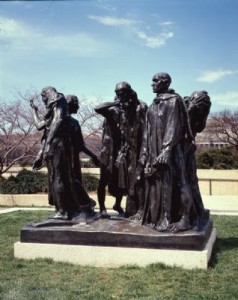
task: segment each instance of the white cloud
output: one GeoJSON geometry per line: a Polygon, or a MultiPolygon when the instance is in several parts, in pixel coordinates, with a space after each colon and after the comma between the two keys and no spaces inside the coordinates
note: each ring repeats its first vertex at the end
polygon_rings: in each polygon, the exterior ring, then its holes
{"type": "Polygon", "coordinates": [[[238,74],[238,70],[231,70],[217,69],[219,70],[211,71],[205,71],[201,76],[197,78],[197,82],[198,81],[209,83],[212,83],[221,79],[227,76],[234,75],[238,74]]]}
{"type": "Polygon", "coordinates": [[[163,32],[162,34],[155,36],[150,36],[145,33],[146,32],[140,31],[136,31],[138,32],[135,32],[138,37],[139,38],[145,42],[145,45],[151,48],[157,48],[162,46],[165,45],[167,40],[173,37],[174,34],[171,32],[163,32]]]}
{"type": "Polygon", "coordinates": [[[162,26],[170,26],[174,24],[174,22],[170,21],[167,21],[163,22],[158,23],[162,26]]]}
{"type": "Polygon", "coordinates": [[[98,55],[106,50],[105,42],[98,41],[92,36],[84,32],[80,32],[67,34],[57,34],[53,35],[39,30],[33,27],[30,27],[23,23],[15,20],[0,17],[0,42],[1,48],[0,53],[10,56],[10,54],[14,55],[15,52],[18,57],[21,53],[25,55],[26,53],[34,55],[42,53],[47,54],[45,53],[53,54],[56,50],[58,54],[63,54],[78,57],[88,57],[98,55]]]}
{"type": "Polygon", "coordinates": [[[228,107],[226,106],[234,107],[238,107],[238,91],[229,91],[223,94],[217,94],[211,95],[211,101],[215,103],[213,104],[218,104],[228,107]]]}
{"type": "Polygon", "coordinates": [[[135,20],[124,18],[117,18],[109,16],[98,17],[98,16],[89,15],[88,18],[93,20],[104,25],[111,26],[133,26],[140,23],[140,22],[135,20]]]}
{"type": "Polygon", "coordinates": [[[173,37],[174,33],[172,31],[168,31],[164,28],[173,24],[174,23],[169,21],[158,24],[161,28],[161,33],[158,35],[151,35],[145,32],[145,29],[150,29],[150,26],[141,21],[136,20],[131,18],[120,18],[108,16],[98,17],[100,16],[89,15],[88,18],[101,24],[108,26],[120,27],[126,30],[136,37],[138,39],[143,42],[144,45],[151,48],[158,48],[165,45],[167,40],[173,37]],[[143,30],[141,29],[143,24],[143,30]]]}
{"type": "Polygon", "coordinates": [[[8,39],[21,38],[25,38],[29,35],[30,31],[31,30],[19,22],[13,19],[9,19],[0,17],[0,39],[8,39]]]}

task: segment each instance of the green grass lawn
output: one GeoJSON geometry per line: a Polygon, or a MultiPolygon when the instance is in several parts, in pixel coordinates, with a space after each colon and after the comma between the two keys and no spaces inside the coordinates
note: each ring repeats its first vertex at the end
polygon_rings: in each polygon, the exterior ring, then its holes
{"type": "Polygon", "coordinates": [[[127,266],[116,269],[85,267],[63,263],[57,263],[47,259],[40,259],[32,261],[26,261],[13,258],[13,244],[18,241],[21,228],[30,220],[41,220],[50,214],[46,211],[24,212],[19,212],[0,215],[0,300],[10,299],[19,300],[57,299],[61,300],[82,299],[180,299],[186,300],[203,299],[209,300],[216,299],[238,299],[238,218],[221,216],[213,217],[218,236],[213,255],[208,270],[184,270],[180,268],[166,267],[160,264],[154,264],[144,268],[133,266],[127,266]]]}

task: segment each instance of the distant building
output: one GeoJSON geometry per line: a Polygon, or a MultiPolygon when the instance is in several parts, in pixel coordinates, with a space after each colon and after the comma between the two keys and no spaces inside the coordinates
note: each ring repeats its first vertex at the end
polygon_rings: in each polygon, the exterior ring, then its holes
{"type": "Polygon", "coordinates": [[[230,145],[229,144],[221,141],[213,134],[209,128],[209,124],[211,121],[209,118],[207,121],[207,125],[206,127],[201,133],[197,134],[196,139],[196,143],[197,149],[198,151],[202,151],[210,149],[220,149],[225,148],[230,145]]]}

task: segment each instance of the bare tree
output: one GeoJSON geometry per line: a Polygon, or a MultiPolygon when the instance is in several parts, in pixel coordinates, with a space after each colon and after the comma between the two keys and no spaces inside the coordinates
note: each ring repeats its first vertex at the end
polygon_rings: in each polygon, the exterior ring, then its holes
{"type": "Polygon", "coordinates": [[[39,136],[35,131],[33,121],[30,110],[26,102],[22,99],[18,98],[18,99],[8,103],[4,102],[0,104],[0,176],[9,169],[15,164],[26,158],[31,158],[35,156],[36,148],[40,141],[39,136]]]}
{"type": "MultiPolygon", "coordinates": [[[[94,108],[96,105],[94,101],[91,101],[85,97],[82,97],[79,101],[79,105],[80,107],[77,114],[77,117],[83,133],[84,139],[89,149],[97,154],[100,151],[101,143],[102,127],[103,119],[100,115],[95,112],[94,108]]],[[[101,99],[97,99],[97,104],[101,102],[102,102],[101,99]]]]}
{"type": "MultiPolygon", "coordinates": [[[[91,136],[94,136],[101,135],[102,129],[102,117],[98,114],[95,112],[94,107],[96,106],[95,102],[91,101],[84,97],[79,100],[79,105],[80,107],[77,114],[78,120],[81,127],[82,131],[84,134],[84,138],[87,139],[91,136]]],[[[98,98],[98,102],[101,102],[100,98],[99,100],[98,98]]]]}
{"type": "Polygon", "coordinates": [[[238,111],[223,110],[223,111],[211,115],[210,120],[207,125],[207,131],[209,131],[213,137],[220,141],[224,143],[226,143],[233,147],[234,151],[235,149],[236,154],[238,154],[238,111]]]}

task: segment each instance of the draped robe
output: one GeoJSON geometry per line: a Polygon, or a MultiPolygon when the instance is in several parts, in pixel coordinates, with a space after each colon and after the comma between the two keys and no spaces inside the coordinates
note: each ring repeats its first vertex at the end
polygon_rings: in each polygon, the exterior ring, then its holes
{"type": "Polygon", "coordinates": [[[173,177],[176,167],[175,168],[176,162],[179,156],[182,157],[181,146],[184,136],[184,111],[181,97],[175,93],[165,93],[158,95],[149,108],[146,115],[146,127],[144,132],[141,156],[146,157],[145,202],[143,224],[149,224],[153,227],[158,225],[163,217],[166,217],[170,222],[171,216],[171,204],[173,184],[173,177]],[[162,153],[170,155],[168,164],[159,164],[157,168],[152,165],[155,161],[162,153]]]}

